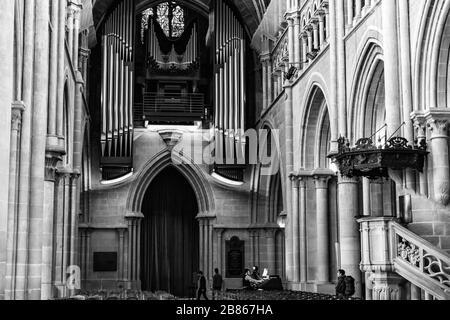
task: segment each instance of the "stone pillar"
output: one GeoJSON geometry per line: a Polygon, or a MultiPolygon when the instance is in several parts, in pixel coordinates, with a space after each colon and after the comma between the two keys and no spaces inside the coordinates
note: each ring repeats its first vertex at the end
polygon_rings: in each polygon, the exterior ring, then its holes
{"type": "Polygon", "coordinates": [[[354,18],[353,5],[353,1],[355,0],[347,0],[347,25],[350,29],[353,25],[354,18]]]}
{"type": "Polygon", "coordinates": [[[127,278],[128,282],[128,289],[140,290],[140,258],[141,260],[140,249],[141,237],[140,232],[142,219],[144,219],[144,215],[141,213],[137,213],[131,212],[126,215],[126,218],[128,225],[128,274],[127,278]]]}
{"type": "Polygon", "coordinates": [[[361,18],[362,12],[362,0],[355,0],[355,19],[359,20],[361,18]]]}
{"type": "Polygon", "coordinates": [[[296,65],[296,67],[300,69],[301,67],[300,61],[301,62],[300,36],[301,29],[300,24],[300,18],[297,14],[294,18],[294,58],[296,65]]]}
{"type": "Polygon", "coordinates": [[[330,279],[329,268],[330,268],[329,253],[329,228],[328,205],[328,183],[330,179],[330,176],[314,176],[316,191],[316,212],[317,218],[316,222],[317,228],[317,277],[316,279],[319,284],[329,283],[330,279]]]}
{"type": "Polygon", "coordinates": [[[268,98],[267,81],[267,61],[264,59],[261,60],[262,68],[262,72],[263,98],[263,110],[265,110],[268,106],[268,101],[267,96],[268,98]]]}
{"type": "Polygon", "coordinates": [[[308,49],[309,54],[310,53],[313,52],[315,48],[314,49],[313,33],[314,31],[312,26],[307,26],[306,30],[307,30],[308,49]]]}
{"type": "Polygon", "coordinates": [[[126,277],[125,276],[125,271],[124,273],[125,266],[124,262],[125,254],[125,233],[126,229],[121,228],[117,230],[117,231],[119,242],[119,248],[118,253],[119,257],[118,265],[119,263],[118,270],[118,277],[119,281],[124,281],[126,277]]]}
{"type": "Polygon", "coordinates": [[[217,241],[217,249],[216,253],[217,267],[218,267],[221,274],[225,277],[225,272],[226,268],[224,264],[224,260],[226,259],[223,259],[224,254],[223,251],[223,235],[224,229],[216,229],[217,241]]]}
{"type": "Polygon", "coordinates": [[[20,154],[21,129],[22,123],[22,116],[25,109],[23,103],[15,102],[12,107],[10,152],[10,170],[9,183],[10,187],[9,194],[9,198],[8,215],[6,251],[7,255],[5,272],[5,290],[4,292],[6,300],[15,300],[16,265],[18,248],[17,247],[17,239],[18,235],[16,231],[18,227],[17,197],[18,191],[18,174],[20,154]]]}
{"type": "Polygon", "coordinates": [[[42,243],[42,235],[44,203],[45,175],[45,159],[47,127],[48,101],[49,65],[49,0],[36,1],[35,11],[36,10],[35,28],[40,31],[35,33],[34,41],[35,49],[34,76],[34,93],[33,100],[31,158],[31,185],[29,221],[30,221],[28,238],[29,248],[27,289],[28,289],[27,299],[37,300],[41,299],[42,243]]]}
{"type": "Polygon", "coordinates": [[[400,92],[399,65],[398,37],[397,0],[391,0],[389,1],[382,1],[381,5],[382,9],[383,23],[384,58],[385,86],[385,101],[386,111],[387,139],[388,139],[398,130],[401,124],[400,92]]]}
{"type": "Polygon", "coordinates": [[[48,128],[48,135],[56,138],[56,120],[57,98],[58,93],[57,90],[58,55],[58,31],[59,26],[58,22],[59,4],[63,2],[60,1],[51,1],[51,19],[53,27],[51,31],[50,68],[49,91],[49,105],[48,128]]]}
{"type": "Polygon", "coordinates": [[[292,186],[292,203],[293,203],[291,219],[292,237],[292,241],[293,263],[292,267],[293,269],[293,276],[292,281],[297,285],[300,281],[300,272],[299,267],[300,263],[299,246],[299,182],[296,176],[291,176],[292,186]]]}
{"type": "Polygon", "coordinates": [[[289,64],[292,65],[295,61],[295,21],[295,17],[290,14],[290,15],[287,16],[288,26],[288,36],[289,54],[289,64]]]}
{"type": "Polygon", "coordinates": [[[59,142],[63,147],[64,143],[64,122],[63,118],[64,110],[64,98],[65,74],[65,48],[66,26],[66,17],[67,1],[60,1],[60,7],[58,23],[58,58],[57,62],[58,66],[57,77],[57,91],[59,94],[57,95],[56,114],[57,125],[56,129],[56,133],[59,139],[59,142]]]}
{"type": "Polygon", "coordinates": [[[301,37],[302,45],[302,64],[304,64],[308,63],[307,52],[308,54],[308,36],[307,32],[303,32],[300,37],[301,37]]]}
{"type": "MultiPolygon", "coordinates": [[[[419,146],[420,145],[427,142],[427,121],[423,112],[414,112],[411,116],[412,120],[413,118],[414,127],[416,131],[416,135],[419,146]]],[[[428,174],[427,170],[428,164],[428,159],[426,158],[424,167],[424,172],[420,173],[419,174],[418,188],[419,188],[418,192],[422,195],[428,197],[429,193],[428,186],[428,174]]]]}
{"type": "Polygon", "coordinates": [[[360,237],[359,226],[355,218],[359,216],[358,209],[358,180],[353,178],[349,178],[341,176],[338,183],[339,219],[339,235],[341,263],[341,268],[354,277],[356,281],[356,292],[355,296],[360,297],[361,295],[361,274],[360,270],[361,254],[360,237]]]}
{"type": "Polygon", "coordinates": [[[300,196],[299,206],[300,222],[299,220],[300,228],[300,279],[302,284],[306,284],[308,280],[307,267],[307,258],[308,254],[307,249],[307,207],[306,203],[307,199],[307,193],[306,178],[302,176],[299,180],[299,198],[300,196]]]}
{"type": "Polygon", "coordinates": [[[322,9],[321,11],[319,11],[318,23],[319,29],[319,48],[323,48],[326,43],[325,38],[326,40],[325,29],[325,13],[322,9]]]}
{"type": "Polygon", "coordinates": [[[268,105],[270,106],[273,102],[274,99],[273,94],[273,89],[272,76],[273,69],[272,62],[273,61],[269,60],[267,62],[267,83],[268,105]]]}
{"type": "Polygon", "coordinates": [[[314,50],[318,51],[320,48],[321,44],[321,40],[322,36],[320,35],[319,28],[319,20],[316,18],[315,17],[312,21],[313,37],[313,44],[314,50]]]}
{"type": "Polygon", "coordinates": [[[434,110],[427,113],[426,117],[431,133],[431,150],[433,154],[432,160],[433,170],[433,176],[434,198],[437,202],[445,206],[450,203],[450,186],[449,141],[449,137],[450,111],[446,110],[440,111],[434,111],[434,110]]]}
{"type": "Polygon", "coordinates": [[[54,219],[55,213],[55,189],[57,165],[61,158],[60,154],[47,152],[45,162],[44,204],[42,236],[42,248],[41,297],[42,300],[48,300],[53,298],[52,286],[53,284],[53,256],[55,248],[54,247],[54,227],[55,223],[54,219]]]}
{"type": "MultiPolygon", "coordinates": [[[[26,299],[26,282],[28,261],[28,236],[29,222],[28,218],[29,214],[30,184],[31,149],[32,129],[32,109],[34,62],[35,11],[35,4],[34,0],[29,0],[25,2],[24,27],[24,46],[23,85],[23,89],[22,96],[25,107],[23,114],[21,138],[21,144],[18,197],[18,222],[19,226],[18,230],[17,249],[18,247],[16,266],[16,278],[15,299],[20,300],[26,299]]],[[[2,53],[1,57],[8,57],[2,53]]],[[[1,74],[4,75],[5,71],[2,70],[1,74]]],[[[5,97],[2,91],[1,97],[5,97]]],[[[2,164],[0,168],[6,168],[2,164]]],[[[6,88],[3,86],[0,90],[6,88]]],[[[4,43],[3,39],[0,43],[4,43]]],[[[2,13],[6,11],[2,10],[2,13]]],[[[1,21],[4,21],[2,17],[1,21]]]]}
{"type": "MultiPolygon", "coordinates": [[[[336,37],[337,45],[336,43],[337,57],[337,103],[338,125],[338,135],[345,137],[347,137],[347,108],[346,79],[346,59],[344,38],[345,34],[344,4],[344,0],[336,0],[335,8],[336,16],[336,37]]],[[[336,139],[338,138],[336,135],[336,139]]]]}

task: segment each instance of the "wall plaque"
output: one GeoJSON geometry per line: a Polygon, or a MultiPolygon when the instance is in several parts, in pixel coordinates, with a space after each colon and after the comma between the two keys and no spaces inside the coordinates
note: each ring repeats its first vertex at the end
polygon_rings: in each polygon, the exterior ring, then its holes
{"type": "Polygon", "coordinates": [[[94,255],[93,259],[94,267],[93,265],[94,272],[116,272],[118,269],[118,256],[117,252],[95,252],[94,255]]]}
{"type": "Polygon", "coordinates": [[[240,278],[243,276],[244,268],[244,262],[245,242],[240,240],[238,237],[232,237],[230,241],[226,241],[226,278],[240,278]]]}

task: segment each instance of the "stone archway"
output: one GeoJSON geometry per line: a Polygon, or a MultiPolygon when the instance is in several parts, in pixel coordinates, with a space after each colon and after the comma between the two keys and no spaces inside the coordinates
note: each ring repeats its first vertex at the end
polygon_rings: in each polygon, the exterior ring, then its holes
{"type": "Polygon", "coordinates": [[[179,155],[168,150],[166,150],[157,155],[145,165],[135,179],[135,183],[131,187],[127,201],[127,213],[126,217],[128,224],[128,279],[130,288],[141,289],[141,240],[142,222],[145,217],[143,213],[143,204],[147,193],[153,181],[166,169],[170,167],[175,168],[180,176],[187,182],[196,198],[198,213],[196,216],[199,226],[199,268],[205,272],[205,276],[209,277],[212,276],[213,262],[213,225],[212,223],[215,218],[215,210],[213,193],[209,183],[201,168],[179,155]]]}

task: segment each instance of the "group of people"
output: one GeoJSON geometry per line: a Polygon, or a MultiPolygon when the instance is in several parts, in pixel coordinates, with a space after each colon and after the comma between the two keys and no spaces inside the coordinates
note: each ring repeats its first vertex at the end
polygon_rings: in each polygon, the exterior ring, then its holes
{"type": "MultiPolygon", "coordinates": [[[[207,295],[207,280],[202,271],[199,271],[198,274],[197,296],[197,300],[201,300],[202,296],[205,300],[209,300],[209,299],[207,295]]],[[[223,280],[222,276],[219,272],[219,268],[216,268],[214,272],[212,290],[213,296],[213,300],[214,300],[218,299],[219,295],[222,290],[223,286],[223,280]]]]}
{"type": "MultiPolygon", "coordinates": [[[[349,300],[355,293],[355,281],[353,277],[347,276],[345,270],[340,269],[338,272],[338,281],[336,287],[336,295],[339,300],[349,300]]],[[[254,266],[251,270],[246,268],[243,278],[243,288],[249,290],[258,290],[269,280],[269,276],[261,277],[258,266],[254,266]]],[[[205,300],[209,300],[207,293],[207,281],[202,271],[198,272],[197,300],[201,300],[202,296],[205,300]]],[[[223,288],[223,279],[217,267],[214,274],[212,286],[213,300],[218,299],[219,295],[223,288]]]]}

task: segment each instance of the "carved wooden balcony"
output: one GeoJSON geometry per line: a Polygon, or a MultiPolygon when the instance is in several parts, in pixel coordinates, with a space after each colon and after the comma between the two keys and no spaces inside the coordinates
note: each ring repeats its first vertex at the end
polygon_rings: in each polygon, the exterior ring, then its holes
{"type": "Polygon", "coordinates": [[[338,139],[339,147],[338,154],[330,156],[337,164],[342,175],[349,177],[365,177],[370,179],[385,178],[389,177],[389,169],[394,170],[401,170],[409,168],[422,172],[423,170],[425,158],[428,155],[426,142],[422,141],[419,145],[411,146],[406,139],[399,137],[395,137],[388,140],[385,146],[377,147],[370,138],[365,138],[358,140],[355,147],[350,147],[348,140],[344,138],[338,139]]]}

